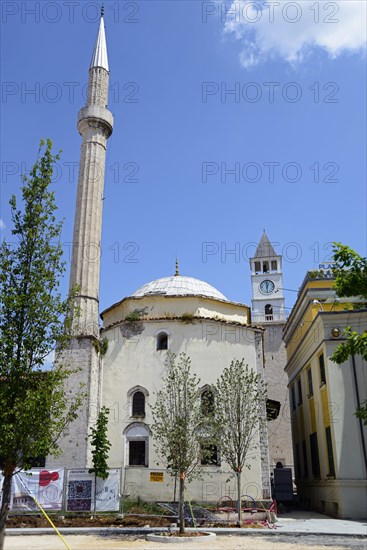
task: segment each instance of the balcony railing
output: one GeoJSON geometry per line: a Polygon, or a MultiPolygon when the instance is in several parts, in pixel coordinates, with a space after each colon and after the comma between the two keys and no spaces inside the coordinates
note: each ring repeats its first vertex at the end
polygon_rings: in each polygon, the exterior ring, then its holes
{"type": "Polygon", "coordinates": [[[283,312],[285,313],[262,314],[252,314],[252,321],[257,323],[264,322],[269,322],[274,321],[272,322],[281,321],[286,321],[288,317],[288,312],[283,312]]]}

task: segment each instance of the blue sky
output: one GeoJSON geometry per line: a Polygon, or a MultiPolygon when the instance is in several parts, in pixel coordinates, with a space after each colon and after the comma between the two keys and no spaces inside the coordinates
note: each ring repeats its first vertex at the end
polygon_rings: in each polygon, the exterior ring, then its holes
{"type": "MultiPolygon", "coordinates": [[[[253,253],[264,228],[277,251],[284,254],[284,288],[298,289],[307,269],[314,269],[331,254],[331,241],[342,241],[364,254],[366,249],[366,128],[365,1],[319,2],[318,14],[310,1],[273,3],[272,21],[269,5],[261,0],[254,8],[247,2],[230,2],[203,2],[197,1],[106,2],[106,27],[110,66],[110,109],[115,115],[114,131],[108,146],[104,210],[101,287],[101,310],[153,279],[174,274],[175,257],[179,257],[181,273],[210,282],[232,300],[250,304],[251,292],[248,258],[253,253]]],[[[2,1],[1,203],[2,237],[10,238],[8,198],[21,187],[19,173],[34,162],[40,137],[51,137],[56,148],[63,150],[55,186],[60,215],[65,218],[63,240],[68,260],[73,224],[80,142],[76,126],[77,112],[85,104],[81,90],[87,84],[89,64],[98,27],[96,2],[18,2],[2,1]]],[[[296,294],[286,292],[286,306],[291,307],[296,294]]],[[[68,275],[62,288],[67,289],[68,275]]]]}

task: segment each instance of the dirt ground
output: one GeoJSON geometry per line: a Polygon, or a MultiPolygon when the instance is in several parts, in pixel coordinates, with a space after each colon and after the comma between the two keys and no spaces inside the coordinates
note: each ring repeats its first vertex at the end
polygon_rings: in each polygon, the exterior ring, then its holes
{"type": "MultiPolygon", "coordinates": [[[[137,537],[117,535],[104,536],[83,536],[67,535],[65,539],[71,550],[162,550],[184,550],[205,550],[209,548],[213,550],[343,550],[347,549],[360,550],[365,550],[366,545],[364,540],[358,539],[335,537],[329,537],[325,538],[312,536],[268,536],[221,536],[216,538],[215,542],[210,542],[210,546],[193,542],[183,544],[164,544],[149,542],[137,537]]],[[[55,535],[29,536],[8,536],[5,540],[5,550],[65,550],[66,547],[56,534],[55,535]]]]}
{"type": "MultiPolygon", "coordinates": [[[[148,524],[153,527],[159,526],[163,527],[172,523],[172,521],[166,518],[142,517],[135,517],[130,515],[123,518],[119,518],[115,516],[105,516],[101,515],[95,516],[87,515],[76,517],[66,517],[61,520],[59,515],[50,514],[50,517],[56,527],[143,527],[148,524]]],[[[7,522],[7,528],[49,528],[50,525],[42,514],[32,515],[9,515],[7,522]]]]}
{"type": "MultiPolygon", "coordinates": [[[[59,515],[50,514],[50,518],[56,527],[126,527],[165,527],[175,522],[175,518],[160,517],[145,515],[141,517],[128,514],[122,518],[114,516],[108,516],[100,515],[92,516],[90,515],[65,517],[61,520],[59,515]]],[[[31,515],[9,515],[7,522],[7,528],[49,528],[50,525],[44,516],[39,514],[31,515]]],[[[215,523],[204,523],[208,527],[236,527],[236,518],[234,513],[230,521],[227,521],[228,515],[224,513],[224,522],[219,521],[215,523]]],[[[253,520],[250,525],[244,525],[244,528],[264,528],[260,521],[253,520]]],[[[199,526],[203,526],[202,522],[199,526]]]]}

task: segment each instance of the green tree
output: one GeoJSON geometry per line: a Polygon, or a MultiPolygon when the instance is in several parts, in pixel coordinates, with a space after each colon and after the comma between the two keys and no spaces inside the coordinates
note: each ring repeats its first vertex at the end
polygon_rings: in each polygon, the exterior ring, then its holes
{"type": "Polygon", "coordinates": [[[92,456],[93,467],[89,471],[102,479],[107,479],[109,475],[108,459],[109,451],[111,447],[111,444],[107,437],[109,409],[107,407],[103,406],[98,414],[96,423],[96,427],[92,427],[89,436],[91,439],[91,443],[93,447],[92,456]]]}
{"type": "MultiPolygon", "coordinates": [[[[339,297],[361,297],[361,302],[354,305],[360,307],[366,306],[364,299],[367,301],[367,259],[361,256],[349,247],[337,242],[334,245],[334,252],[333,259],[335,263],[333,270],[335,278],[334,286],[336,293],[339,297]]],[[[338,364],[344,363],[351,356],[360,355],[367,361],[367,331],[360,333],[351,330],[350,325],[345,329],[344,334],[346,341],[338,345],[331,356],[331,360],[338,364]]],[[[356,416],[361,419],[367,426],[367,401],[366,399],[356,411],[356,416]]]]}
{"type": "Polygon", "coordinates": [[[44,366],[51,352],[55,350],[56,344],[60,350],[66,347],[71,337],[71,322],[70,307],[73,303],[74,293],[64,301],[59,292],[60,279],[65,270],[60,239],[62,224],[55,219],[56,208],[54,195],[50,188],[54,164],[60,157],[52,154],[52,141],[41,142],[38,158],[29,176],[23,176],[22,195],[23,209],[17,209],[17,198],[13,195],[10,201],[13,226],[11,243],[3,241],[0,248],[0,468],[3,474],[2,500],[0,512],[0,549],[3,549],[5,528],[9,507],[12,476],[21,469],[31,469],[34,458],[52,454],[56,456],[60,452],[57,441],[65,428],[76,416],[83,397],[80,391],[71,401],[65,394],[64,383],[71,372],[66,365],[58,364],[47,370],[44,366]]]}
{"type": "MultiPolygon", "coordinates": [[[[166,371],[162,383],[162,387],[156,394],[156,403],[152,406],[153,422],[151,427],[154,437],[154,446],[158,454],[162,459],[169,473],[179,479],[179,533],[185,533],[184,504],[184,497],[185,483],[200,476],[200,470],[201,460],[209,454],[208,445],[203,446],[203,434],[208,428],[203,417],[199,390],[200,379],[190,371],[191,359],[183,353],[176,359],[176,355],[169,352],[166,363],[166,371]]],[[[207,432],[204,436],[207,444],[207,432]]]]}
{"type": "Polygon", "coordinates": [[[262,431],[266,429],[266,389],[260,374],[257,374],[246,365],[243,360],[233,360],[230,367],[225,368],[213,388],[215,396],[215,432],[218,438],[217,442],[220,447],[221,455],[229,465],[237,480],[237,499],[238,527],[242,524],[241,511],[241,478],[244,467],[250,468],[249,453],[259,447],[262,431]]]}
{"type": "Polygon", "coordinates": [[[111,444],[107,437],[109,409],[107,407],[103,406],[99,412],[97,417],[96,426],[91,428],[90,434],[87,436],[91,438],[91,443],[93,448],[92,453],[92,459],[93,467],[88,471],[95,474],[95,508],[96,506],[97,482],[97,476],[105,481],[109,476],[108,457],[111,444]]]}

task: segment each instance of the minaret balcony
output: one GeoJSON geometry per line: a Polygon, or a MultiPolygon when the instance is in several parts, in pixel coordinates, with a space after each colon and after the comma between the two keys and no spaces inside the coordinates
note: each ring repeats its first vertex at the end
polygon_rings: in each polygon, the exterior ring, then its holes
{"type": "Polygon", "coordinates": [[[78,114],[78,122],[77,124],[79,133],[83,135],[84,131],[84,127],[94,123],[104,128],[106,132],[107,139],[112,133],[113,129],[114,118],[111,112],[106,108],[95,105],[91,105],[81,109],[78,114]]]}

